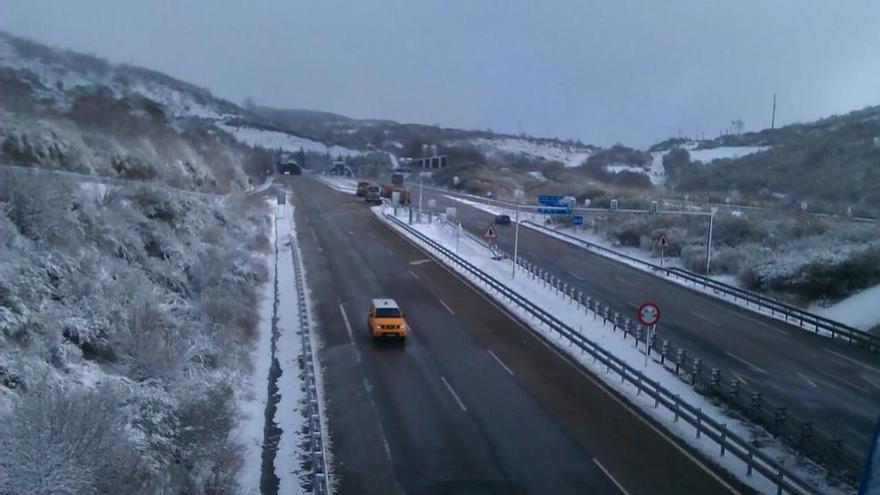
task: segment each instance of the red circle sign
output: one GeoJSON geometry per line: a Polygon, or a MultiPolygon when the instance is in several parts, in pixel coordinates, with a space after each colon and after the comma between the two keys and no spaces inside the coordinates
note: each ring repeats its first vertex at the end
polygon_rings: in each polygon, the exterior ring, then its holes
{"type": "Polygon", "coordinates": [[[637,314],[638,319],[643,325],[650,326],[655,324],[659,321],[661,314],[659,306],[655,303],[651,302],[645,302],[638,307],[637,314]]]}

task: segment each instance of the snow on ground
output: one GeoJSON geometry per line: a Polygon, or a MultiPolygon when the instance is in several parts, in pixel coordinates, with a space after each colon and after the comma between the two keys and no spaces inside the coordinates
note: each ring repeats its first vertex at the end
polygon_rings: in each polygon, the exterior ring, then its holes
{"type": "MultiPolygon", "coordinates": [[[[243,395],[240,399],[241,421],[231,434],[243,448],[242,458],[243,463],[238,474],[238,481],[244,495],[259,495],[266,406],[268,399],[268,388],[269,370],[271,363],[271,342],[273,309],[275,297],[275,256],[274,249],[270,249],[267,258],[269,278],[263,287],[260,308],[261,319],[258,328],[259,333],[256,344],[250,353],[252,367],[249,374],[245,375],[242,387],[243,395]]],[[[270,247],[275,245],[275,230],[270,230],[270,247]]],[[[275,210],[272,209],[272,224],[275,220],[275,210]]]]}
{"type": "Polygon", "coordinates": [[[250,146],[258,146],[268,149],[280,149],[291,152],[297,152],[301,149],[308,152],[328,153],[334,157],[343,156],[357,156],[362,152],[339,146],[326,144],[283,132],[266,130],[249,127],[241,127],[224,124],[217,124],[218,127],[231,134],[239,141],[250,146]]]}
{"type": "Polygon", "coordinates": [[[604,167],[608,172],[612,173],[629,172],[645,174],[645,170],[643,167],[635,165],[627,164],[609,164],[604,167]]]}
{"type": "Polygon", "coordinates": [[[769,149],[769,146],[724,146],[720,147],[707,149],[694,149],[689,151],[691,160],[708,164],[715,160],[722,159],[733,159],[742,157],[751,154],[769,149]]]}
{"type": "Polygon", "coordinates": [[[880,324],[880,285],[876,285],[851,296],[829,307],[816,309],[817,314],[854,327],[863,330],[868,330],[880,324]]]}
{"type": "Polygon", "coordinates": [[[652,161],[649,168],[648,176],[653,186],[661,186],[665,184],[666,178],[665,169],[663,165],[663,159],[670,150],[666,150],[662,151],[657,151],[651,152],[652,161]]]}
{"type": "MultiPolygon", "coordinates": [[[[487,248],[469,237],[464,237],[457,243],[455,227],[447,223],[413,224],[418,231],[443,245],[535,304],[549,312],[588,339],[653,379],[657,380],[667,389],[720,423],[726,423],[729,430],[745,439],[761,436],[763,443],[768,435],[746,422],[727,416],[722,408],[715,405],[652,358],[646,364],[644,352],[634,346],[634,339],[624,339],[622,332],[615,332],[592,312],[587,318],[580,305],[556,293],[522,271],[514,278],[511,273],[510,261],[497,261],[492,259],[487,248]]],[[[747,466],[732,455],[719,457],[719,447],[706,435],[696,438],[694,429],[684,421],[674,422],[672,413],[665,409],[656,409],[653,399],[637,393],[637,389],[628,382],[622,384],[618,375],[609,375],[603,365],[595,363],[592,358],[569,345],[568,341],[533,320],[528,313],[498,294],[488,291],[487,295],[493,298],[572,358],[577,361],[609,386],[622,394],[632,403],[659,422],[667,429],[702,453],[704,457],[721,466],[761,493],[777,493],[773,483],[759,475],[745,476],[747,466]]],[[[825,493],[845,493],[835,488],[825,486],[824,477],[816,466],[810,466],[809,471],[801,469],[795,453],[779,442],[771,440],[762,451],[801,476],[822,487],[825,493]]],[[[377,217],[411,237],[385,218],[386,206],[372,208],[377,217]]],[[[447,265],[474,283],[475,278],[453,264],[447,265]]],[[[401,210],[398,218],[406,222],[409,216],[401,210]]]]}
{"type": "Polygon", "coordinates": [[[306,493],[301,485],[308,474],[301,471],[302,454],[301,450],[302,436],[305,420],[302,410],[305,399],[304,385],[301,378],[300,357],[302,350],[300,334],[298,299],[295,274],[291,250],[294,246],[295,240],[293,209],[289,204],[279,205],[277,228],[278,243],[278,286],[279,296],[276,350],[276,358],[281,368],[281,375],[277,383],[280,396],[274,421],[282,431],[274,461],[274,471],[279,480],[279,493],[289,494],[306,493]]]}
{"type": "Polygon", "coordinates": [[[535,179],[542,181],[546,181],[547,179],[546,178],[541,171],[531,171],[527,173],[535,179]]]}
{"type": "Polygon", "coordinates": [[[510,153],[524,155],[534,158],[563,163],[567,167],[578,167],[590,156],[591,152],[588,148],[568,144],[548,142],[534,142],[526,139],[516,138],[508,138],[488,139],[482,138],[474,141],[475,145],[482,150],[490,153],[495,150],[510,153]]]}
{"type": "Polygon", "coordinates": [[[315,175],[313,177],[340,192],[354,194],[357,189],[357,183],[358,181],[352,178],[339,176],[315,175]]]}

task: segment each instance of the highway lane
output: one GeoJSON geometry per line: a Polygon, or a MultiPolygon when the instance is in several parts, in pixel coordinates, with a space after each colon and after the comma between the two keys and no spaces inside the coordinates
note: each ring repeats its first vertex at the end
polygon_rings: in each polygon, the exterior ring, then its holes
{"type": "MultiPolygon", "coordinates": [[[[859,454],[866,453],[880,403],[880,362],[877,355],[842,342],[834,342],[780,321],[720,300],[527,228],[520,228],[519,255],[539,265],[564,281],[607,304],[624,316],[634,319],[637,306],[642,301],[653,300],[659,303],[663,311],[663,318],[658,328],[661,337],[722,369],[729,378],[732,374],[757,389],[775,404],[787,406],[789,413],[812,420],[818,428],[833,432],[859,454]]],[[[482,235],[494,216],[477,208],[449,199],[443,194],[425,189],[423,203],[434,198],[439,206],[455,206],[465,229],[476,235],[482,235]]],[[[496,227],[499,245],[508,253],[513,252],[513,226],[496,227]]]]}
{"type": "Polygon", "coordinates": [[[631,409],[448,271],[373,217],[360,199],[302,177],[284,179],[292,188],[298,232],[323,345],[319,352],[327,393],[334,469],[338,476],[340,493],[624,493],[725,493],[729,482],[744,494],[749,491],[695,461],[689,452],[668,439],[650,422],[631,409]],[[373,343],[366,331],[366,314],[370,298],[385,296],[398,299],[413,329],[407,343],[373,343]]]}

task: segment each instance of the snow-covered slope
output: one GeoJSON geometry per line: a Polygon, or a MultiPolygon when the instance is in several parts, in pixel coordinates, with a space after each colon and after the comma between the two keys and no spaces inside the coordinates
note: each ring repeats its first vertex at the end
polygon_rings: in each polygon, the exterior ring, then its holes
{"type": "Polygon", "coordinates": [[[361,154],[361,152],[344,147],[322,143],[283,132],[259,129],[245,126],[238,127],[225,124],[217,124],[220,128],[230,133],[239,141],[250,146],[258,146],[269,149],[280,149],[285,151],[294,152],[301,150],[308,152],[328,153],[334,157],[343,156],[353,156],[361,154]]]}
{"type": "Polygon", "coordinates": [[[708,164],[715,160],[724,159],[736,159],[751,154],[767,150],[769,146],[723,146],[719,147],[706,149],[693,149],[689,151],[690,155],[692,161],[708,164]]]}
{"type": "Polygon", "coordinates": [[[519,138],[503,138],[489,139],[481,138],[473,141],[474,145],[490,157],[500,154],[508,154],[523,155],[532,159],[561,163],[567,167],[574,167],[579,166],[589,157],[592,152],[591,148],[582,145],[552,142],[553,141],[534,140],[519,138]]]}
{"type": "Polygon", "coordinates": [[[827,308],[816,310],[819,314],[863,330],[868,330],[880,324],[880,310],[877,309],[880,304],[880,285],[876,285],[851,296],[827,308]]]}

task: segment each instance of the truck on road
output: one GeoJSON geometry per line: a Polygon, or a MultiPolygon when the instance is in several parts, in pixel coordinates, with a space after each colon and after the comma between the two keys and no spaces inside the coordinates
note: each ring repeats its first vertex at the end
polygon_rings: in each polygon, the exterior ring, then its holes
{"type": "Polygon", "coordinates": [[[379,186],[375,185],[368,185],[364,196],[365,202],[369,203],[382,204],[381,190],[379,186]]]}

